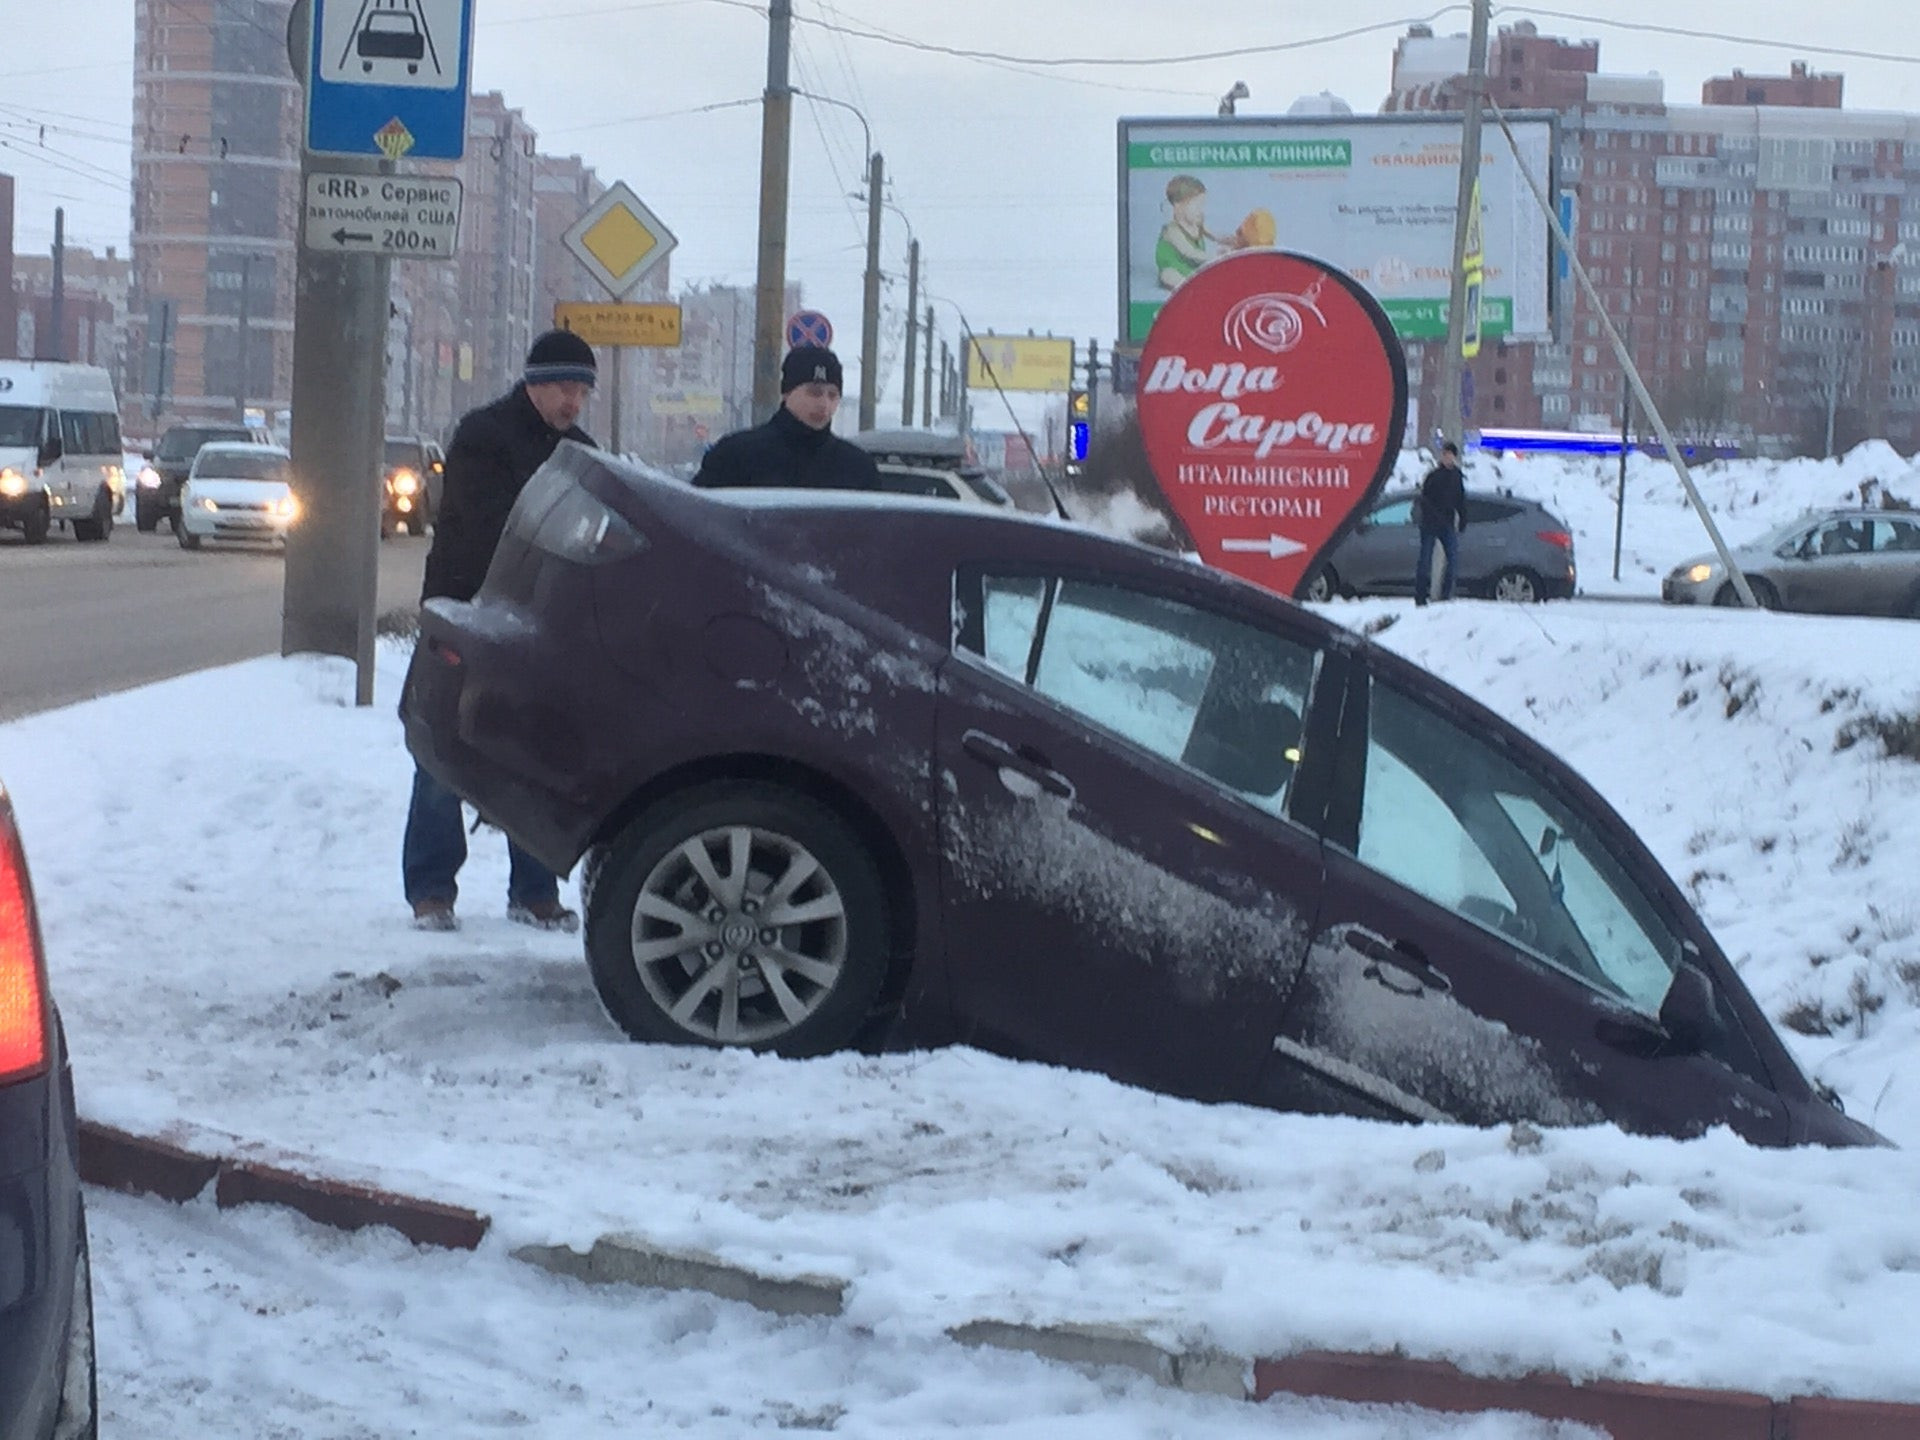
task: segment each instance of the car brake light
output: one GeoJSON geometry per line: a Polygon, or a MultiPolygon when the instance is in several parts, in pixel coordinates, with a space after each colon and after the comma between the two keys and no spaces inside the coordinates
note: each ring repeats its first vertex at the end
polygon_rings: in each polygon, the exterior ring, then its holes
{"type": "Polygon", "coordinates": [[[1550,545],[1570,551],[1573,547],[1573,539],[1570,532],[1554,530],[1536,531],[1538,539],[1550,545]]]}
{"type": "Polygon", "coordinates": [[[23,850],[9,816],[0,810],[0,1083],[43,1069],[48,1057],[47,1015],[42,976],[44,966],[23,850]]]}

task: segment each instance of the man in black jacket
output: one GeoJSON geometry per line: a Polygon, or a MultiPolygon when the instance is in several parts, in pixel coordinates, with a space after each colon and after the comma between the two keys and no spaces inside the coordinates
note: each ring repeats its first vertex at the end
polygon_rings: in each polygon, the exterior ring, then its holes
{"type": "MultiPolygon", "coordinates": [[[[459,423],[446,455],[442,496],[426,564],[422,598],[471,599],[480,588],[512,508],[524,485],[564,438],[592,446],[593,442],[577,423],[596,381],[596,360],[589,345],[571,332],[556,329],[540,336],[529,351],[522,381],[504,397],[468,413],[459,423]]],[[[461,799],[417,766],[403,842],[403,880],[416,927],[437,930],[455,929],[456,875],[468,855],[461,799]]],[[[558,876],[509,840],[508,919],[540,928],[574,931],[579,915],[558,899],[558,876]]]]}
{"type": "Polygon", "coordinates": [[[1415,504],[1420,532],[1414,587],[1415,605],[1426,606],[1431,586],[1433,553],[1436,542],[1444,552],[1445,566],[1440,598],[1447,601],[1454,597],[1459,537],[1467,525],[1466,500],[1458,447],[1451,441],[1442,444],[1439,464],[1424,476],[1415,504]]]}
{"type": "Polygon", "coordinates": [[[821,346],[801,346],[789,352],[782,365],[782,406],[765,424],[726,435],[707,452],[692,483],[700,488],[766,487],[853,490],[880,490],[878,466],[870,454],[831,432],[831,424],[841,400],[842,366],[834,352],[821,346]]]}

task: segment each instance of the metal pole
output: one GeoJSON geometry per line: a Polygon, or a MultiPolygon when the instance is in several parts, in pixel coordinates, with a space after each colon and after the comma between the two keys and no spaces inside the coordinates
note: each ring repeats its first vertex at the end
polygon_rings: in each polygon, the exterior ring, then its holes
{"type": "MultiPolygon", "coordinates": [[[[384,428],[385,345],[391,262],[382,257],[298,251],[290,448],[303,515],[289,533],[286,549],[281,654],[310,652],[340,656],[356,662],[356,705],[372,704],[381,468],[384,428]]],[[[289,23],[289,53],[296,75],[306,74],[306,6],[297,4],[289,23]]],[[[367,158],[333,158],[326,170],[372,176],[393,171],[390,163],[367,158]]],[[[300,194],[304,195],[316,159],[302,146],[300,194]]]]}
{"type": "Polygon", "coordinates": [[[64,209],[57,206],[54,219],[54,237],[51,255],[52,261],[52,284],[50,310],[51,347],[43,350],[36,337],[35,351],[52,360],[63,361],[66,357],[64,335],[64,209]]]}
{"type": "Polygon", "coordinates": [[[858,415],[858,429],[866,432],[875,428],[878,393],[879,314],[880,306],[880,250],[882,226],[882,188],[884,164],[882,155],[875,151],[870,158],[868,184],[867,260],[864,282],[862,325],[861,376],[858,415]]]}
{"type": "Polygon", "coordinates": [[[784,316],[792,96],[789,67],[792,15],[791,0],[770,0],[768,78],[763,103],[763,127],[753,375],[753,400],[756,416],[770,413],[779,403],[779,372],[784,316]]]}
{"type": "Polygon", "coordinates": [[[1466,287],[1465,259],[1470,227],[1478,220],[1471,212],[1479,174],[1483,99],[1485,92],[1487,37],[1491,0],[1473,0],[1469,45],[1469,65],[1463,122],[1446,338],[1441,363],[1439,428],[1445,440],[1458,444],[1462,433],[1461,397],[1462,345],[1465,333],[1466,287]]]}
{"type": "Polygon", "coordinates": [[[254,257],[248,253],[242,257],[238,318],[236,400],[236,417],[241,424],[245,424],[249,382],[250,274],[254,257]]]}
{"type": "Polygon", "coordinates": [[[614,454],[622,453],[622,422],[623,390],[622,357],[625,346],[609,346],[610,354],[611,386],[609,447],[614,454]]]}
{"type": "Polygon", "coordinates": [[[930,303],[925,311],[924,352],[924,376],[922,400],[923,426],[930,428],[933,420],[933,364],[934,308],[930,303]]]}
{"type": "Polygon", "coordinates": [[[906,345],[903,378],[903,401],[901,422],[903,427],[913,426],[919,272],[919,243],[915,238],[909,245],[909,290],[906,311],[906,345]]]}
{"type": "MultiPolygon", "coordinates": [[[[1631,412],[1632,404],[1629,380],[1623,367],[1621,388],[1620,452],[1612,572],[1612,578],[1617,581],[1620,577],[1627,475],[1627,457],[1631,433],[1631,412]]],[[[1630,258],[1627,270],[1627,294],[1632,297],[1635,287],[1635,268],[1630,258]]],[[[1629,337],[1632,333],[1631,308],[1626,317],[1629,337]]]]}

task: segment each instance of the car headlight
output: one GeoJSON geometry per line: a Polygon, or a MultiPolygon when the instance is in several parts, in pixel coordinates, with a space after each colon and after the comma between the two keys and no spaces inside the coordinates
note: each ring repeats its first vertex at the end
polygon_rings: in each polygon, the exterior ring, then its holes
{"type": "Polygon", "coordinates": [[[389,479],[389,488],[395,495],[408,496],[416,494],[419,488],[419,479],[412,470],[402,468],[394,472],[389,479]]]}
{"type": "Polygon", "coordinates": [[[193,502],[196,507],[213,513],[219,509],[218,501],[210,497],[196,497],[193,502]]]}
{"type": "Polygon", "coordinates": [[[0,496],[14,498],[25,494],[28,487],[27,479],[23,473],[13,468],[0,469],[0,496]]]}
{"type": "Polygon", "coordinates": [[[1703,583],[1712,577],[1717,567],[1712,564],[1703,562],[1687,567],[1682,573],[1682,578],[1691,583],[1698,584],[1703,583]]]}
{"type": "Polygon", "coordinates": [[[150,465],[142,467],[137,476],[137,486],[142,489],[158,489],[162,483],[162,477],[156,469],[150,465]]]}
{"type": "Polygon", "coordinates": [[[297,498],[290,495],[277,500],[274,507],[274,514],[278,517],[289,522],[296,521],[300,513],[300,507],[297,498]]]}

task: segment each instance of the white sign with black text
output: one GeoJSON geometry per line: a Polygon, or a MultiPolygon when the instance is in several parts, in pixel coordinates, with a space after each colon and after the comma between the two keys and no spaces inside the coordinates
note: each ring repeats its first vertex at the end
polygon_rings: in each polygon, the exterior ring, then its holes
{"type": "Polygon", "coordinates": [[[302,243],[310,251],[368,254],[398,258],[449,259],[455,255],[463,191],[461,180],[434,176],[309,172],[307,179],[302,243]]]}

